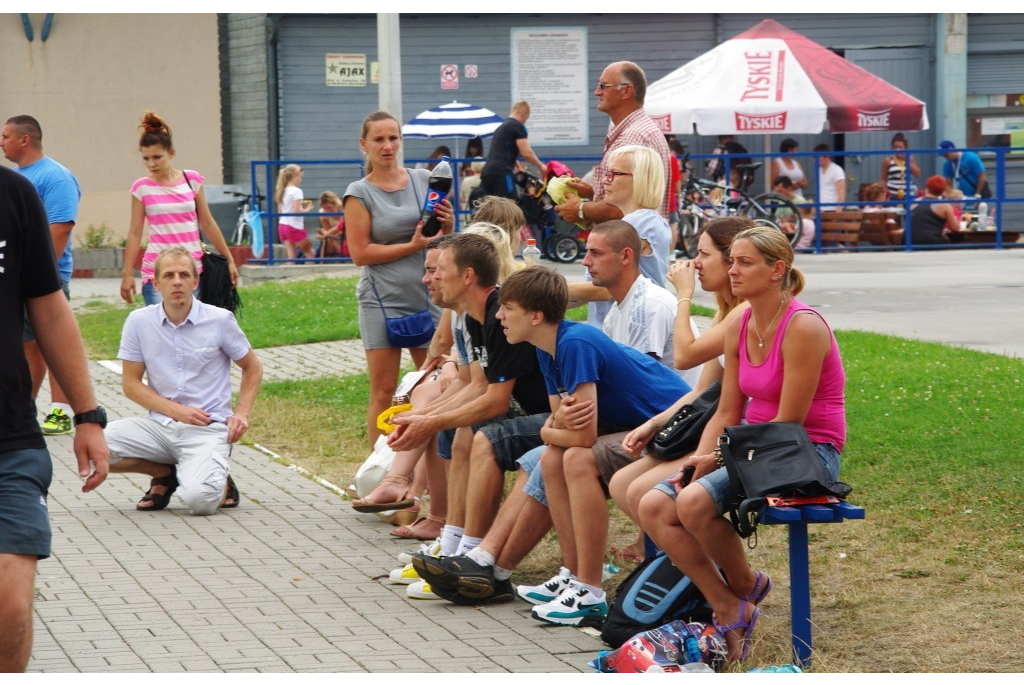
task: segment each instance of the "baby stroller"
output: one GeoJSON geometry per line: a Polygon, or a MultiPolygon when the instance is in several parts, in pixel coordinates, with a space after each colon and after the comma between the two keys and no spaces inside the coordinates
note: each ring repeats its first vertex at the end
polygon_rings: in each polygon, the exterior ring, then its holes
{"type": "Polygon", "coordinates": [[[558,161],[550,161],[546,166],[546,174],[543,180],[530,172],[522,171],[516,174],[516,183],[521,189],[519,204],[533,233],[545,256],[553,261],[567,263],[575,261],[585,250],[586,238],[590,231],[581,231],[577,225],[564,222],[554,209],[555,204],[546,191],[547,183],[551,178],[574,174],[570,168],[558,161]]]}

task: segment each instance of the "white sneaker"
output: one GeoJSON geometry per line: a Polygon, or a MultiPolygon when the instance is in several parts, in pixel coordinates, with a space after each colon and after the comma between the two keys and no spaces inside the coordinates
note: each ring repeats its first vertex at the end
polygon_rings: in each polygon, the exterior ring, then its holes
{"type": "Polygon", "coordinates": [[[410,585],[420,580],[418,573],[414,568],[410,562],[402,567],[391,571],[389,575],[390,582],[398,584],[410,585]]]}
{"type": "Polygon", "coordinates": [[[541,605],[556,600],[575,578],[567,568],[561,567],[560,572],[548,581],[540,585],[533,586],[519,585],[516,593],[523,599],[535,605],[541,605]]]}
{"type": "Polygon", "coordinates": [[[407,587],[406,593],[409,598],[421,600],[440,600],[442,598],[435,594],[427,581],[422,579],[415,582],[407,587]]]}
{"type": "Polygon", "coordinates": [[[412,555],[416,553],[424,554],[435,557],[440,557],[440,538],[435,540],[422,543],[416,551],[406,551],[399,554],[397,560],[402,564],[410,564],[412,561],[412,555]]]}
{"type": "Polygon", "coordinates": [[[531,613],[535,619],[549,623],[563,625],[600,627],[608,613],[608,606],[606,598],[599,601],[595,599],[591,591],[573,582],[556,600],[534,607],[531,613]]]}

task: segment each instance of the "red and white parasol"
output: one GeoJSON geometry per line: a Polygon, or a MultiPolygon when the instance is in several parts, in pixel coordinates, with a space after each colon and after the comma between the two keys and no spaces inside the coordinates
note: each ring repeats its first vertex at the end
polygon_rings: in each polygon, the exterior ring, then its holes
{"type": "Polygon", "coordinates": [[[818,44],[772,20],[766,20],[649,85],[644,108],[666,133],[715,135],[736,134],[819,133],[826,129],[833,133],[863,131],[924,130],[929,127],[925,103],[818,44]]]}

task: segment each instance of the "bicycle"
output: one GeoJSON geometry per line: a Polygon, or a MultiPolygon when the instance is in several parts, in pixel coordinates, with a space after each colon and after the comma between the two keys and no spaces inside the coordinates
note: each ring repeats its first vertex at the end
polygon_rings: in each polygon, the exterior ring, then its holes
{"type": "MultiPolygon", "coordinates": [[[[227,243],[234,245],[252,245],[253,235],[253,231],[249,222],[249,218],[251,210],[251,201],[252,197],[250,194],[233,191],[226,191],[226,194],[234,196],[238,199],[238,218],[235,226],[233,230],[227,237],[227,243]]],[[[262,195],[259,198],[260,202],[265,199],[262,195]]]]}
{"type": "Polygon", "coordinates": [[[679,233],[681,250],[686,257],[692,259],[697,255],[697,242],[703,223],[711,219],[727,216],[747,216],[757,224],[772,227],[786,234],[791,244],[795,245],[800,236],[800,216],[798,208],[790,199],[776,193],[763,193],[753,197],[745,191],[753,181],[753,172],[761,167],[762,163],[733,165],[741,176],[741,188],[705,179],[696,178],[687,153],[682,160],[682,166],[687,176],[680,199],[680,212],[679,233]],[[710,197],[717,190],[722,191],[721,196],[716,198],[710,197]]]}

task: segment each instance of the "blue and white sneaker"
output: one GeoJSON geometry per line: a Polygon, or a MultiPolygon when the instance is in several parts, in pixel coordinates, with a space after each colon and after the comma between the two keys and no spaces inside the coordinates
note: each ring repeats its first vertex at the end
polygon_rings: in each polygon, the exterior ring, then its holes
{"type": "Polygon", "coordinates": [[[577,626],[600,627],[606,618],[609,609],[606,599],[597,601],[589,589],[580,586],[574,581],[557,599],[549,603],[537,606],[532,611],[532,615],[535,619],[549,623],[563,625],[577,626]]]}
{"type": "Polygon", "coordinates": [[[517,586],[517,594],[523,599],[535,605],[547,604],[557,599],[575,578],[569,569],[561,567],[560,572],[549,580],[542,584],[534,586],[521,585],[517,586]]]}

